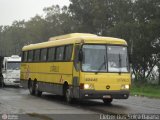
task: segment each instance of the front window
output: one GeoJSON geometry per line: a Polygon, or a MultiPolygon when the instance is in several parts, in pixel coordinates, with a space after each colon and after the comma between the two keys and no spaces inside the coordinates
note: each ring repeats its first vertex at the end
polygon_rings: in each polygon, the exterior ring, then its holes
{"type": "Polygon", "coordinates": [[[128,72],[128,62],[127,51],[127,47],[119,46],[109,46],[107,47],[108,61],[108,71],[111,72],[128,72]]]}
{"type": "Polygon", "coordinates": [[[82,49],[83,53],[82,69],[83,71],[100,72],[127,72],[129,71],[128,64],[127,47],[123,46],[119,46],[103,45],[83,45],[82,49]]]}
{"type": "Polygon", "coordinates": [[[18,70],[20,69],[20,62],[8,62],[7,65],[7,69],[18,70]]]}
{"type": "Polygon", "coordinates": [[[83,54],[82,69],[84,71],[100,71],[107,72],[107,64],[106,60],[107,62],[106,58],[107,60],[106,53],[106,46],[104,45],[83,45],[83,50],[82,48],[83,54]]]}

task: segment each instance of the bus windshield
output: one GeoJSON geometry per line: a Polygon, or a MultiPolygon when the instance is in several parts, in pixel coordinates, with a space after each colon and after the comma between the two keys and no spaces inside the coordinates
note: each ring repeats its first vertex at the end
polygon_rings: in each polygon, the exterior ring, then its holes
{"type": "Polygon", "coordinates": [[[20,69],[20,62],[8,62],[7,65],[7,69],[18,70],[20,69]]]}
{"type": "Polygon", "coordinates": [[[82,49],[83,53],[82,69],[83,71],[98,72],[129,72],[128,64],[127,47],[125,46],[101,45],[83,45],[82,49]]]}

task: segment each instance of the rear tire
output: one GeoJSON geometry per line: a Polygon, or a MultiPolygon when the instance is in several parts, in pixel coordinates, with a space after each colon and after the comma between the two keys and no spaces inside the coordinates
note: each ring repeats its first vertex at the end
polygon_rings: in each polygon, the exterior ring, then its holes
{"type": "Polygon", "coordinates": [[[110,103],[114,100],[111,98],[107,99],[103,99],[104,104],[108,104],[106,105],[110,104],[112,104],[110,103]]]}
{"type": "Polygon", "coordinates": [[[28,88],[29,86],[29,91],[31,95],[35,95],[35,86],[34,82],[30,80],[29,84],[28,88]]]}
{"type": "Polygon", "coordinates": [[[41,97],[42,93],[43,92],[39,90],[39,87],[37,82],[36,81],[35,88],[35,95],[39,97],[41,97]]]}
{"type": "Polygon", "coordinates": [[[67,103],[71,104],[73,102],[73,98],[71,96],[71,91],[68,86],[65,92],[65,98],[67,103]]]}

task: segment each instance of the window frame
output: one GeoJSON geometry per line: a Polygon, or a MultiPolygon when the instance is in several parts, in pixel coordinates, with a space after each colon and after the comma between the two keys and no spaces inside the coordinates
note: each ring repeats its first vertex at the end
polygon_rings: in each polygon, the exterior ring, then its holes
{"type": "Polygon", "coordinates": [[[68,62],[67,61],[69,62],[70,61],[72,60],[73,50],[73,44],[67,44],[69,45],[65,45],[64,54],[64,61],[68,62]],[[66,59],[67,57],[66,53],[67,54],[68,54],[66,50],[68,46],[71,47],[71,53],[69,53],[70,55],[69,54],[69,59],[66,59]]]}
{"type": "Polygon", "coordinates": [[[43,62],[47,61],[47,59],[48,49],[47,48],[44,48],[40,49],[40,54],[39,58],[40,56],[39,61],[43,62]],[[45,55],[46,53],[46,59],[45,60],[41,59],[45,56],[43,55],[42,54],[43,50],[46,50],[45,55]],[[43,56],[43,57],[42,58],[42,56],[43,56]]]}
{"type": "Polygon", "coordinates": [[[40,62],[68,62],[72,61],[74,46],[74,44],[64,44],[66,45],[55,46],[43,48],[34,49],[25,51],[21,51],[24,53],[22,53],[23,59],[22,57],[23,62],[35,62],[33,63],[40,62]],[[63,51],[59,53],[61,53],[63,52],[62,56],[63,55],[61,59],[59,59],[59,56],[57,54],[59,50],[59,48],[61,48],[62,46],[63,50],[63,51]],[[42,60],[42,52],[45,48],[46,52],[46,60],[42,60]],[[68,54],[67,51],[66,52],[68,46],[72,47],[71,48],[70,56],[68,58],[70,59],[66,59],[68,54]],[[54,49],[53,56],[54,56],[53,59],[49,59],[50,56],[48,56],[53,53],[50,53],[49,55],[50,50],[51,48],[52,50],[50,51],[53,51],[54,49]],[[33,60],[29,61],[29,52],[32,51],[33,51],[32,59],[33,60]]]}
{"type": "Polygon", "coordinates": [[[58,61],[62,61],[63,63],[64,59],[65,47],[65,45],[61,46],[56,46],[55,49],[56,47],[55,54],[55,61],[60,62],[58,61]],[[63,47],[63,53],[62,60],[57,59],[57,52],[58,50],[56,49],[63,47]]]}
{"type": "Polygon", "coordinates": [[[28,51],[24,51],[24,62],[28,62],[28,51]]]}
{"type": "Polygon", "coordinates": [[[35,49],[34,52],[34,58],[33,62],[40,62],[40,60],[41,50],[39,49],[35,49]],[[36,51],[39,51],[39,56],[36,56],[36,51]],[[37,58],[39,59],[36,59],[37,58]]]}
{"type": "Polygon", "coordinates": [[[29,50],[28,52],[28,56],[27,61],[29,62],[33,62],[34,50],[29,50]],[[32,53],[32,54],[30,57],[30,53],[32,53]],[[30,58],[31,57],[31,61],[30,58]]]}
{"type": "Polygon", "coordinates": [[[48,47],[50,48],[46,48],[48,49],[47,52],[47,60],[48,62],[52,62],[55,61],[56,49],[56,47],[48,47]],[[49,55],[50,49],[54,49],[54,59],[49,60],[50,54],[49,55]]]}

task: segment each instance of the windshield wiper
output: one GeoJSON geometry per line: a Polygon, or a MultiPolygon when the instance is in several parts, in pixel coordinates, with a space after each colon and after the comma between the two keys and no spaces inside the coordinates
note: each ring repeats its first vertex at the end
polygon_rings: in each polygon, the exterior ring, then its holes
{"type": "Polygon", "coordinates": [[[96,72],[95,71],[96,74],[99,73],[103,66],[105,65],[105,70],[107,68],[106,65],[106,58],[104,54],[104,61],[96,72]]]}

